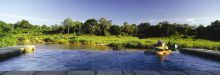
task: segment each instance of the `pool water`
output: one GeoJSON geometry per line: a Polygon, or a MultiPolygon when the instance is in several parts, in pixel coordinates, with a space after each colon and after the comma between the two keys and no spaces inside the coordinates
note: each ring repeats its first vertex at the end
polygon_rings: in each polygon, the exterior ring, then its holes
{"type": "Polygon", "coordinates": [[[96,47],[96,49],[81,47],[77,46],[51,45],[36,45],[36,51],[33,53],[29,54],[25,54],[5,61],[1,61],[0,64],[0,70],[3,71],[57,71],[78,70],[112,70],[116,71],[120,70],[129,71],[136,70],[140,71],[145,70],[159,70],[180,71],[192,70],[195,71],[207,71],[220,70],[220,62],[215,61],[189,55],[183,54],[176,52],[169,56],[165,62],[161,63],[158,58],[154,55],[149,53],[144,53],[143,49],[138,51],[133,50],[117,51],[112,51],[110,48],[106,47],[102,48],[96,47]]]}

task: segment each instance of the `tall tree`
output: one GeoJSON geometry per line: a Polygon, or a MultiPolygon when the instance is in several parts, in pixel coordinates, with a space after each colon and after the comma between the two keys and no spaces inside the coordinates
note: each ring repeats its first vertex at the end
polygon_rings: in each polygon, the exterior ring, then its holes
{"type": "Polygon", "coordinates": [[[89,20],[85,20],[87,21],[83,24],[82,29],[83,30],[85,34],[95,34],[95,32],[97,28],[98,23],[96,19],[87,19],[89,20]]]}
{"type": "Polygon", "coordinates": [[[60,33],[60,34],[64,33],[64,26],[63,26],[56,24],[51,26],[51,32],[50,30],[49,34],[54,33],[60,33]]]}
{"type": "Polygon", "coordinates": [[[74,34],[76,30],[77,34],[81,34],[82,32],[82,27],[83,23],[78,21],[75,21],[74,32],[74,34]]]}
{"type": "Polygon", "coordinates": [[[141,23],[137,26],[138,30],[138,35],[140,38],[144,38],[149,37],[150,33],[149,34],[150,23],[141,23]]]}
{"type": "Polygon", "coordinates": [[[64,25],[66,29],[67,27],[67,32],[69,35],[70,31],[70,27],[72,26],[75,26],[73,20],[70,18],[68,18],[63,21],[63,25],[64,25]]]}
{"type": "Polygon", "coordinates": [[[112,25],[111,20],[107,20],[106,18],[101,18],[97,21],[99,21],[99,25],[98,29],[99,27],[98,31],[100,32],[100,35],[108,35],[108,32],[111,26],[112,25]]]}
{"type": "Polygon", "coordinates": [[[219,40],[220,40],[219,37],[220,39],[220,34],[219,36],[220,30],[220,21],[219,20],[215,20],[217,21],[212,22],[208,29],[210,31],[210,35],[212,39],[219,40]]]}
{"type": "Polygon", "coordinates": [[[109,32],[113,35],[121,35],[121,30],[123,29],[119,28],[121,27],[117,25],[113,25],[112,27],[111,25],[109,32]]]}

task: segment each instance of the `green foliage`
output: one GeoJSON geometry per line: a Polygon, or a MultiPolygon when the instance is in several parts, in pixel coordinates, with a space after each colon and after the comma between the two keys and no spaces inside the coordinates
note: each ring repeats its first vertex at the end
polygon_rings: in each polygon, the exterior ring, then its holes
{"type": "Polygon", "coordinates": [[[17,30],[17,28],[26,29],[30,29],[31,28],[31,24],[26,20],[22,20],[22,21],[16,23],[14,26],[17,30]]]}
{"type": "Polygon", "coordinates": [[[111,46],[113,50],[120,50],[124,49],[124,45],[120,43],[110,43],[109,46],[111,46]]]}
{"type": "MultiPolygon", "coordinates": [[[[70,27],[76,28],[75,27],[76,25],[75,24],[71,18],[68,18],[64,20],[63,24],[66,29],[67,27],[67,32],[69,35],[70,31],[70,27]]],[[[75,30],[74,28],[74,32],[75,34],[75,30]]]]}
{"type": "Polygon", "coordinates": [[[162,40],[166,42],[170,49],[174,50],[173,48],[174,44],[177,44],[178,46],[178,48],[198,48],[213,49],[211,50],[218,49],[219,51],[220,44],[218,42],[214,42],[206,40],[197,39],[197,40],[190,38],[181,38],[181,36],[177,37],[176,35],[176,37],[162,38],[154,38],[140,39],[136,37],[120,36],[107,36],[109,37],[102,36],[98,36],[84,35],[82,36],[75,36],[74,38],[70,38],[72,44],[73,43],[91,44],[98,44],[96,45],[103,44],[108,45],[114,48],[115,46],[116,50],[118,48],[138,48],[151,49],[153,44],[155,44],[158,40],[162,40]],[[117,46],[118,45],[120,46],[117,46]]]}
{"type": "Polygon", "coordinates": [[[99,22],[97,29],[97,32],[99,32],[95,34],[103,35],[104,36],[109,35],[109,32],[108,32],[112,24],[110,19],[110,21],[109,21],[105,18],[101,18],[97,21],[99,22]]]}
{"type": "Polygon", "coordinates": [[[122,33],[123,31],[124,35],[129,36],[136,36],[137,32],[137,26],[134,24],[130,25],[126,22],[124,22],[124,26],[122,26],[122,33]]]}
{"type": "Polygon", "coordinates": [[[51,37],[47,37],[49,38],[45,38],[44,41],[47,42],[55,42],[56,39],[51,37]]]}
{"type": "Polygon", "coordinates": [[[3,37],[5,38],[0,38],[1,43],[0,41],[0,47],[4,47],[11,46],[18,44],[15,42],[18,41],[14,38],[8,37],[3,37]]]}
{"type": "Polygon", "coordinates": [[[12,25],[8,24],[7,24],[4,22],[0,21],[0,32],[4,32],[4,33],[12,31],[13,29],[12,25]]]}
{"type": "Polygon", "coordinates": [[[124,25],[112,25],[112,21],[105,18],[100,18],[99,20],[93,19],[88,19],[83,23],[78,21],[74,21],[69,18],[63,21],[62,25],[55,24],[50,26],[48,25],[33,25],[26,20],[22,20],[14,24],[8,24],[4,22],[0,21],[0,33],[1,41],[0,47],[3,47],[13,45],[17,42],[17,44],[26,43],[53,43],[66,44],[73,43],[97,45],[107,45],[117,48],[115,49],[124,48],[152,48],[152,45],[158,41],[156,40],[164,40],[172,50],[174,44],[179,45],[179,48],[187,48],[185,47],[194,48],[202,48],[216,50],[220,50],[220,45],[218,41],[220,38],[220,21],[216,20],[206,27],[202,25],[198,26],[198,27],[186,24],[181,24],[173,23],[173,24],[166,21],[153,25],[147,22],[138,24],[130,24],[127,22],[124,23],[124,25]],[[72,35],[64,35],[67,33],[72,35]],[[203,40],[207,38],[209,40],[203,40]],[[209,41],[214,40],[216,41],[209,41]]]}
{"type": "Polygon", "coordinates": [[[121,30],[120,26],[116,25],[112,25],[114,26],[111,26],[109,32],[113,35],[120,35],[122,30],[121,30]]]}
{"type": "Polygon", "coordinates": [[[97,28],[98,30],[98,23],[96,19],[89,19],[83,24],[82,29],[83,30],[85,34],[95,34],[96,30],[97,28]]]}
{"type": "Polygon", "coordinates": [[[150,26],[150,23],[141,23],[141,24],[137,26],[138,30],[138,37],[143,38],[145,38],[149,36],[150,34],[149,30],[150,26]]]}
{"type": "Polygon", "coordinates": [[[143,49],[148,48],[149,50],[150,46],[147,44],[143,43],[143,41],[128,41],[130,42],[126,42],[125,45],[126,48],[142,48],[143,49]]]}

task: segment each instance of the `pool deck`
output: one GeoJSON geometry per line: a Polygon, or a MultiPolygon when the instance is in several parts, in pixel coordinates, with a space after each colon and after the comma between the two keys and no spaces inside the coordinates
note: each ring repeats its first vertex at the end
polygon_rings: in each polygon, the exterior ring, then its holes
{"type": "Polygon", "coordinates": [[[11,58],[19,55],[25,53],[34,52],[32,51],[36,48],[33,46],[11,46],[13,47],[1,48],[0,49],[0,60],[3,60],[11,58]]]}
{"type": "Polygon", "coordinates": [[[201,71],[0,71],[0,75],[220,75],[220,72],[218,71],[207,72],[201,71]]]}
{"type": "Polygon", "coordinates": [[[182,48],[184,49],[180,49],[180,51],[181,53],[193,55],[202,57],[215,60],[220,61],[220,51],[210,50],[204,49],[190,48],[182,48]]]}

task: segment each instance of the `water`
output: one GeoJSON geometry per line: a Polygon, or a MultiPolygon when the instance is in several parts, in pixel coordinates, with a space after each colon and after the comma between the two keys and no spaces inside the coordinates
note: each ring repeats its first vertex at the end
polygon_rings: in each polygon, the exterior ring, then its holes
{"type": "Polygon", "coordinates": [[[3,71],[56,71],[77,70],[116,70],[114,71],[121,70],[127,70],[125,71],[138,70],[140,71],[145,70],[164,70],[181,71],[185,70],[202,71],[207,71],[220,70],[220,64],[219,62],[206,59],[198,57],[182,54],[178,53],[174,53],[170,56],[168,58],[169,61],[166,61],[162,63],[160,63],[156,56],[152,54],[145,54],[144,51],[133,51],[135,50],[129,51],[113,51],[109,48],[104,46],[80,46],[70,45],[72,46],[64,45],[36,45],[36,50],[34,53],[30,54],[26,54],[4,61],[0,62],[0,70],[3,71]]]}

